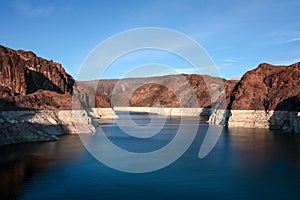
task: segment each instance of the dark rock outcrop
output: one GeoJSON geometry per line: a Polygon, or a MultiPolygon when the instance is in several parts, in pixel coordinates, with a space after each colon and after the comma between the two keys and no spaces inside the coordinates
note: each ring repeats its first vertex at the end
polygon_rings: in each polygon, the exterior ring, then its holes
{"type": "MultiPolygon", "coordinates": [[[[56,135],[78,133],[93,133],[95,130],[90,116],[87,111],[71,111],[72,107],[72,99],[73,89],[75,81],[63,68],[60,64],[38,57],[33,53],[29,51],[18,50],[16,51],[6,47],[0,46],[0,137],[0,145],[12,144],[37,141],[49,141],[57,139],[56,135]]],[[[98,107],[105,97],[99,96],[98,107]]],[[[87,94],[79,94],[80,96],[87,94]]]]}
{"type": "MultiPolygon", "coordinates": [[[[46,110],[44,109],[52,110],[56,109],[63,110],[67,110],[72,109],[72,97],[75,81],[64,69],[61,64],[38,57],[32,51],[14,50],[0,45],[0,102],[1,100],[0,110],[46,110]]],[[[86,101],[87,107],[110,107],[109,101],[106,95],[98,92],[97,95],[91,96],[93,92],[91,88],[84,87],[80,88],[81,84],[77,89],[80,93],[78,97],[79,100],[86,101]],[[81,98],[82,95],[85,98],[81,98]]]]}
{"type": "Polygon", "coordinates": [[[296,63],[292,65],[288,66],[276,66],[264,63],[259,65],[256,69],[247,72],[236,85],[234,90],[230,96],[230,100],[229,109],[236,110],[263,110],[267,111],[272,110],[288,110],[299,111],[299,98],[296,97],[300,95],[300,63],[296,63]],[[282,104],[286,99],[291,99],[286,103],[282,104]]]}
{"type": "Polygon", "coordinates": [[[33,93],[39,90],[47,90],[54,91],[58,93],[72,93],[74,83],[74,79],[70,75],[66,73],[63,67],[58,63],[44,59],[35,55],[33,52],[29,51],[18,50],[16,51],[6,47],[0,45],[0,84],[10,88],[12,95],[24,95],[33,93]]]}
{"type": "Polygon", "coordinates": [[[31,110],[54,109],[71,109],[71,96],[74,84],[74,79],[67,73],[61,65],[55,62],[47,60],[37,56],[32,51],[14,50],[0,45],[0,90],[1,100],[0,110],[31,110]]]}
{"type": "MultiPolygon", "coordinates": [[[[230,110],[230,114],[226,115],[226,118],[222,124],[232,127],[266,128],[280,130],[286,133],[300,133],[300,87],[300,63],[296,63],[289,66],[276,66],[264,63],[259,65],[256,69],[247,72],[236,85],[230,96],[230,101],[228,105],[228,110],[230,110]]],[[[218,118],[217,112],[213,114],[213,118],[218,118]]]]}
{"type": "Polygon", "coordinates": [[[275,110],[282,111],[296,111],[300,112],[300,94],[298,94],[298,95],[290,97],[278,103],[275,109],[275,110]]]}
{"type": "Polygon", "coordinates": [[[57,93],[52,91],[44,91],[40,90],[32,94],[14,96],[6,97],[1,98],[0,101],[1,101],[0,108],[1,111],[16,110],[57,110],[55,109],[62,110],[68,110],[72,109],[72,95],[68,93],[64,94],[57,93]]]}

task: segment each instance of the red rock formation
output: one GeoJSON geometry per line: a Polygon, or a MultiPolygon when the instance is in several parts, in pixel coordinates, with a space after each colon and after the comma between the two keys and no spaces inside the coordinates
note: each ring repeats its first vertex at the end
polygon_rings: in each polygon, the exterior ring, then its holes
{"type": "Polygon", "coordinates": [[[268,64],[261,64],[255,69],[247,72],[236,85],[234,90],[231,95],[231,100],[229,108],[235,110],[298,110],[299,104],[300,102],[296,100],[300,93],[300,63],[296,63],[289,66],[276,66],[268,64]],[[284,104],[281,102],[289,102],[284,104]]]}
{"type": "Polygon", "coordinates": [[[8,110],[54,110],[58,109],[63,110],[68,110],[72,109],[72,95],[68,93],[64,94],[57,93],[52,91],[44,91],[40,90],[32,94],[13,96],[8,97],[4,97],[0,99],[0,109],[1,111],[8,110]]]}
{"type": "MultiPolygon", "coordinates": [[[[45,109],[72,109],[72,94],[75,81],[64,69],[61,65],[55,62],[47,60],[37,56],[32,51],[14,50],[0,45],[0,102],[1,100],[0,110],[9,110],[32,109],[36,110],[45,109]]],[[[97,101],[92,107],[111,107],[108,99],[105,94],[100,94],[93,98],[97,101]]],[[[92,101],[88,96],[92,94],[90,90],[84,90],[82,95],[87,96],[84,100],[92,101]]]]}
{"type": "Polygon", "coordinates": [[[134,78],[118,80],[100,80],[97,87],[97,92],[103,94],[107,94],[113,106],[127,106],[146,107],[155,105],[165,107],[193,107],[197,106],[197,102],[191,102],[189,93],[193,92],[197,99],[199,107],[209,107],[212,102],[216,102],[221,90],[225,89],[227,98],[227,103],[229,103],[229,96],[235,85],[239,81],[229,80],[207,76],[192,74],[194,75],[172,75],[160,77],[140,78],[134,78]],[[180,98],[184,103],[184,105],[180,105],[179,100],[180,98]],[[210,92],[208,89],[209,86],[210,92]]]}
{"type": "Polygon", "coordinates": [[[165,86],[157,84],[158,83],[149,83],[140,87],[136,90],[134,92],[131,97],[129,101],[129,105],[135,107],[151,107],[157,105],[157,106],[170,107],[180,107],[180,104],[175,94],[165,86]]]}
{"type": "Polygon", "coordinates": [[[0,84],[5,86],[9,88],[13,96],[20,95],[30,94],[35,92],[38,90],[47,90],[54,91],[60,93],[71,93],[74,83],[74,79],[70,75],[66,73],[63,67],[59,64],[55,62],[44,59],[36,56],[33,52],[29,51],[18,50],[16,51],[6,47],[0,45],[0,84]]]}

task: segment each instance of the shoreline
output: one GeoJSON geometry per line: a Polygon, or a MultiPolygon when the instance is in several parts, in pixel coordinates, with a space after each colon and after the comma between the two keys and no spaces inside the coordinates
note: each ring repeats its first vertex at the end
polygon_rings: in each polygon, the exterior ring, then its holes
{"type": "Polygon", "coordinates": [[[93,108],[88,111],[82,110],[35,110],[13,111],[0,111],[0,146],[5,145],[30,142],[47,141],[53,141],[58,140],[58,135],[73,134],[94,134],[96,131],[95,127],[97,127],[100,123],[96,120],[103,119],[113,119],[117,117],[111,108],[93,108]]]}
{"type": "Polygon", "coordinates": [[[229,127],[250,128],[260,128],[283,131],[285,133],[291,133],[300,134],[300,112],[294,111],[276,111],[250,110],[213,110],[209,108],[170,108],[148,107],[116,107],[112,108],[92,108],[87,111],[83,110],[40,110],[18,111],[0,111],[0,146],[5,145],[29,142],[48,141],[53,141],[58,140],[58,135],[75,134],[94,134],[96,131],[96,127],[107,120],[119,118],[116,112],[128,112],[151,113],[171,117],[209,117],[208,121],[210,125],[220,125],[229,127]]]}
{"type": "Polygon", "coordinates": [[[209,108],[171,108],[151,107],[114,107],[113,110],[117,112],[129,112],[148,113],[157,114],[166,116],[182,117],[186,116],[187,117],[193,117],[200,116],[209,117],[211,114],[211,109],[209,108]]]}
{"type": "Polygon", "coordinates": [[[113,107],[114,111],[130,112],[151,113],[162,115],[169,117],[193,117],[200,116],[209,117],[209,125],[220,125],[229,127],[252,128],[261,128],[275,130],[280,130],[286,133],[293,133],[300,134],[300,112],[296,111],[276,111],[272,110],[267,112],[263,110],[213,110],[210,108],[170,108],[148,107],[113,107]]]}

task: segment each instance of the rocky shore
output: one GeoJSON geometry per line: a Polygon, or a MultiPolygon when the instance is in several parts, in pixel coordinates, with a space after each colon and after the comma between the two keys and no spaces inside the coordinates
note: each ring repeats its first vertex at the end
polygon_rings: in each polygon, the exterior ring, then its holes
{"type": "MultiPolygon", "coordinates": [[[[259,65],[256,69],[246,72],[234,88],[229,97],[230,98],[227,110],[231,111],[230,112],[223,124],[229,127],[266,128],[275,129],[287,133],[300,133],[300,88],[300,63],[296,63],[289,66],[276,66],[264,63],[259,65]]],[[[213,115],[217,115],[216,111],[213,115]]]]}
{"type": "Polygon", "coordinates": [[[67,134],[95,134],[96,128],[99,124],[98,119],[103,118],[115,118],[116,116],[111,108],[98,108],[90,112],[83,110],[43,110],[33,111],[35,110],[27,111],[4,111],[0,112],[0,145],[14,144],[27,142],[44,141],[49,141],[58,140],[57,136],[67,134]]]}
{"type": "Polygon", "coordinates": [[[18,50],[14,50],[0,45],[0,145],[14,144],[26,142],[45,141],[58,140],[58,135],[67,134],[93,134],[100,118],[115,118],[116,116],[111,108],[108,99],[105,95],[100,94],[91,99],[90,89],[74,83],[76,82],[64,69],[59,63],[44,59],[29,51],[18,50]]]}
{"type": "Polygon", "coordinates": [[[300,134],[300,112],[296,111],[268,111],[268,112],[261,110],[219,110],[212,113],[209,120],[210,124],[215,125],[221,125],[229,127],[257,128],[264,128],[281,131],[285,133],[293,133],[300,134]]]}

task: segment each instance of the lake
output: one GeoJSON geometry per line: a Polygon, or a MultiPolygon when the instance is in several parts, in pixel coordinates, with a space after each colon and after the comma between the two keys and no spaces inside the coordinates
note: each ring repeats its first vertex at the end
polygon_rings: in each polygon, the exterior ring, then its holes
{"type": "MultiPolygon", "coordinates": [[[[118,171],[103,164],[93,157],[84,147],[78,135],[67,135],[60,137],[59,141],[43,143],[32,143],[0,147],[1,162],[0,169],[0,199],[133,199],[251,199],[255,198],[266,199],[300,199],[300,137],[296,135],[289,135],[263,129],[256,129],[234,128],[224,129],[217,143],[210,153],[204,159],[199,159],[198,154],[206,131],[209,126],[204,120],[195,118],[185,121],[185,126],[195,126],[199,127],[196,138],[188,149],[178,160],[166,167],[157,171],[146,173],[127,173],[118,171]]],[[[180,122],[179,118],[166,119],[166,124],[158,134],[149,138],[134,138],[126,134],[114,123],[108,121],[99,127],[115,145],[132,152],[144,152],[153,151],[162,148],[172,140],[180,122]]],[[[133,120],[142,126],[146,126],[149,122],[149,115],[132,113],[133,120]]],[[[120,114],[120,121],[125,120],[124,127],[128,116],[120,114]]],[[[85,136],[93,141],[96,136],[85,136]]],[[[127,126],[129,129],[134,127],[127,126]]],[[[106,153],[109,155],[109,149],[106,153]]]]}

